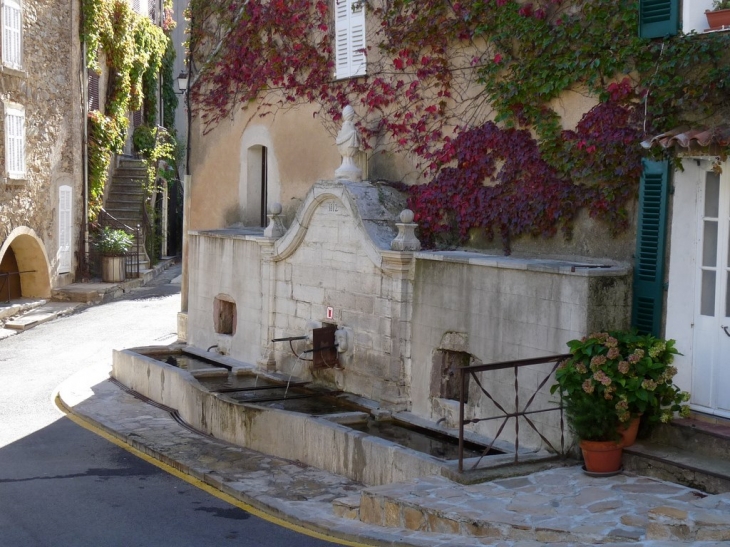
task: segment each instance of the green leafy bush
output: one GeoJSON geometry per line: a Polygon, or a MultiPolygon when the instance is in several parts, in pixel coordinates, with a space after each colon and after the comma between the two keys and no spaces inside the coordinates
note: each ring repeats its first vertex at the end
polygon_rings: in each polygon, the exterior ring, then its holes
{"type": "Polygon", "coordinates": [[[689,412],[689,407],[685,404],[689,399],[689,393],[683,392],[672,383],[677,370],[672,363],[677,352],[674,340],[665,341],[649,335],[640,335],[633,331],[596,332],[580,340],[573,340],[568,343],[572,356],[561,364],[556,373],[557,383],[551,387],[551,393],[560,392],[566,407],[566,413],[573,432],[582,440],[609,440],[617,438],[616,429],[619,424],[626,423],[636,416],[642,415],[642,421],[650,426],[659,422],[669,422],[676,411],[685,417],[689,412]]]}
{"type": "Polygon", "coordinates": [[[104,256],[123,256],[131,249],[134,243],[133,237],[125,231],[120,229],[115,229],[107,226],[98,232],[95,242],[95,245],[98,251],[104,256]]]}

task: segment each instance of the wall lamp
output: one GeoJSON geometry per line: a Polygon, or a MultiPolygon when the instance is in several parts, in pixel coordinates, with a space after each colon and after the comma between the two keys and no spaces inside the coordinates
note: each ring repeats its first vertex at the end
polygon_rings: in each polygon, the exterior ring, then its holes
{"type": "Polygon", "coordinates": [[[177,79],[179,91],[179,94],[185,94],[187,90],[188,86],[189,78],[188,71],[182,70],[178,76],[177,79]]]}

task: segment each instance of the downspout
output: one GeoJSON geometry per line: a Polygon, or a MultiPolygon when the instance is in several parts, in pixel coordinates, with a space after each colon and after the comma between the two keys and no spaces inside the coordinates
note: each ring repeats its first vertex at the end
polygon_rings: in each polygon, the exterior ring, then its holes
{"type": "Polygon", "coordinates": [[[183,191],[183,210],[182,265],[181,296],[181,312],[186,314],[188,310],[189,280],[188,250],[189,242],[188,232],[189,228],[191,182],[190,167],[191,141],[191,105],[190,94],[192,82],[192,76],[191,72],[192,68],[192,52],[188,51],[186,62],[186,66],[190,84],[184,95],[187,112],[185,172],[184,176],[183,191]]]}
{"type": "Polygon", "coordinates": [[[86,49],[87,45],[84,41],[82,44],[82,77],[83,79],[81,83],[83,104],[82,107],[83,142],[82,147],[83,169],[83,185],[84,183],[83,196],[84,207],[83,214],[83,218],[84,256],[83,254],[84,266],[88,267],[89,253],[88,205],[89,193],[88,168],[88,68],[86,62],[86,49]]]}

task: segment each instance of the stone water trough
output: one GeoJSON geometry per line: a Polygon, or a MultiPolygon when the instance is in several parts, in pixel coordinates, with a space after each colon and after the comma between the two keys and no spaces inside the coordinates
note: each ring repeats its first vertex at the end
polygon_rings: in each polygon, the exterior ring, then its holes
{"type": "MultiPolygon", "coordinates": [[[[240,446],[311,465],[371,485],[379,485],[408,480],[419,476],[454,475],[457,465],[454,449],[436,457],[427,451],[439,453],[444,445],[454,445],[454,431],[407,412],[388,412],[373,401],[359,396],[328,390],[322,386],[308,384],[288,375],[263,372],[252,365],[190,347],[146,347],[114,351],[112,376],[133,391],[158,403],[175,409],[183,421],[201,432],[240,446]],[[415,445],[424,452],[371,434],[380,430],[379,424],[417,433],[415,445]],[[291,409],[278,408],[287,404],[291,409]]],[[[514,460],[509,443],[495,443],[490,455],[481,460],[480,467],[507,465],[514,460]]],[[[471,433],[467,438],[467,453],[473,456],[465,462],[474,463],[491,440],[471,433]]],[[[525,450],[520,455],[521,461],[550,456],[543,451],[525,450]]]]}

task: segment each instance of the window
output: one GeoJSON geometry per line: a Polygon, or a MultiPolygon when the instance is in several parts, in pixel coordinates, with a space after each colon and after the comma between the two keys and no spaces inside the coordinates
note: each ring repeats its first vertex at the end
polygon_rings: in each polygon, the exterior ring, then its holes
{"type": "Polygon", "coordinates": [[[92,71],[89,71],[88,76],[88,111],[96,111],[100,110],[99,90],[99,86],[100,80],[99,75],[92,71]]]}
{"type": "Polygon", "coordinates": [[[22,15],[20,3],[15,0],[2,0],[2,58],[3,64],[12,68],[18,69],[22,69],[22,42],[21,38],[22,22],[22,15]]]}
{"type": "Polygon", "coordinates": [[[336,54],[336,72],[335,77],[338,79],[366,75],[365,34],[365,13],[363,0],[335,0],[335,18],[336,40],[335,48],[336,54]]]}
{"type": "Polygon", "coordinates": [[[71,271],[72,261],[72,257],[71,244],[73,227],[72,206],[72,188],[66,184],[59,187],[59,254],[59,267],[58,269],[59,273],[66,273],[71,271]]]}
{"type": "Polygon", "coordinates": [[[641,0],[639,6],[640,25],[639,32],[640,37],[645,38],[659,38],[667,36],[676,35],[679,23],[679,0],[641,0]]]}
{"type": "Polygon", "coordinates": [[[5,139],[5,168],[7,177],[13,179],[21,179],[25,178],[25,116],[24,109],[19,106],[8,106],[6,103],[4,123],[5,139]]]}

